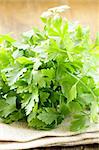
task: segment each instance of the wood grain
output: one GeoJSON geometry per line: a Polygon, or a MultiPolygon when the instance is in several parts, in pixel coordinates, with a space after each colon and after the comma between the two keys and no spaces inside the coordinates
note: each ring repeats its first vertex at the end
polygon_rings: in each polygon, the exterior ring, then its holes
{"type": "Polygon", "coordinates": [[[91,28],[91,32],[92,36],[99,30],[99,0],[0,0],[0,33],[3,33],[14,32],[13,35],[17,36],[24,31],[26,31],[32,28],[33,25],[41,27],[41,22],[39,18],[42,12],[46,10],[51,7],[67,4],[68,5],[72,8],[65,13],[64,14],[68,19],[72,20],[76,20],[83,24],[83,25],[87,25],[91,28]]]}
{"type": "Polygon", "coordinates": [[[31,150],[99,150],[99,145],[95,144],[93,145],[85,145],[81,146],[67,147],[56,147],[42,148],[30,149],[31,150]]]}

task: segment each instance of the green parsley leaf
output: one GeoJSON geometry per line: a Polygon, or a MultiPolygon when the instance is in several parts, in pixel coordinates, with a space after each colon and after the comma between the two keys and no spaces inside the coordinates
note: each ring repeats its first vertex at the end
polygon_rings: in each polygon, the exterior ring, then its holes
{"type": "Polygon", "coordinates": [[[53,109],[51,108],[47,108],[46,110],[41,112],[38,116],[37,118],[40,120],[42,120],[42,122],[44,122],[46,124],[51,124],[52,122],[57,120],[59,114],[53,109]]]}

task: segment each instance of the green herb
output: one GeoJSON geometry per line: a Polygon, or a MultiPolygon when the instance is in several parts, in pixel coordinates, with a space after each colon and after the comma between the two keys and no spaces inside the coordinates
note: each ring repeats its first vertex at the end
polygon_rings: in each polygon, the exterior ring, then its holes
{"type": "Polygon", "coordinates": [[[47,130],[55,127],[63,121],[66,117],[70,117],[71,121],[70,130],[74,131],[78,131],[84,129],[92,122],[99,122],[99,34],[98,32],[95,40],[91,40],[90,33],[88,28],[83,27],[79,24],[71,22],[66,19],[62,18],[59,14],[59,12],[62,12],[65,7],[50,9],[40,17],[44,25],[43,30],[39,30],[38,28],[34,28],[30,31],[22,34],[20,41],[16,41],[9,35],[0,35],[0,117],[3,122],[9,123],[23,119],[28,122],[28,125],[35,128],[47,130]]]}

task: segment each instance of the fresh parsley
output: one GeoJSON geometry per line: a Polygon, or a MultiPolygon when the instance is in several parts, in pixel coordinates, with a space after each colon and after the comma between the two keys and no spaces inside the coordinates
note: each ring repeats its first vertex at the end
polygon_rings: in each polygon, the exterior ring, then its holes
{"type": "Polygon", "coordinates": [[[71,118],[70,130],[74,131],[78,131],[84,129],[92,122],[99,122],[99,33],[97,33],[96,39],[92,40],[90,37],[90,32],[88,28],[83,27],[79,24],[72,22],[68,21],[66,18],[62,18],[58,13],[63,11],[65,7],[58,8],[50,9],[42,14],[41,19],[44,24],[43,29],[34,28],[30,31],[23,33],[19,41],[14,39],[8,35],[0,35],[0,117],[3,122],[9,123],[23,119],[23,120],[27,121],[28,125],[35,128],[47,130],[55,127],[63,121],[67,117],[71,118]]]}

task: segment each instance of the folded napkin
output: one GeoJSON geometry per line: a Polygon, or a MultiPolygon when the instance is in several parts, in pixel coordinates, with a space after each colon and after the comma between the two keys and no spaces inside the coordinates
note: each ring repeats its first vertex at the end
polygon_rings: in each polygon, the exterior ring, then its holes
{"type": "Polygon", "coordinates": [[[93,125],[90,126],[86,131],[80,132],[71,132],[67,130],[67,121],[65,121],[55,129],[48,131],[36,130],[32,128],[28,128],[26,124],[22,122],[12,123],[14,124],[9,125],[1,123],[0,124],[0,150],[13,149],[23,149],[40,147],[57,146],[70,146],[75,145],[86,144],[99,143],[99,124],[93,125]]]}

